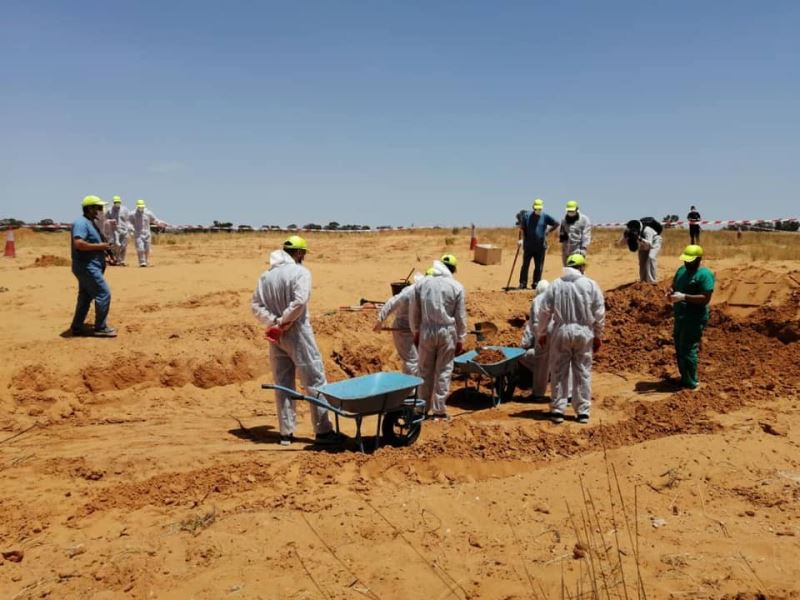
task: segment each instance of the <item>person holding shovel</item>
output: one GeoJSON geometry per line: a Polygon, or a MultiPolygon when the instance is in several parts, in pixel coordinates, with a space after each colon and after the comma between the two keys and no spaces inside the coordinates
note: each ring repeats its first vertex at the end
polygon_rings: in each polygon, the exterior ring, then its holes
{"type": "MultiPolygon", "coordinates": [[[[257,319],[268,327],[267,338],[270,343],[270,363],[275,384],[295,390],[297,374],[300,378],[301,384],[308,395],[315,394],[318,388],[326,383],[323,361],[316,342],[307,311],[311,288],[311,273],[302,263],[308,250],[307,240],[295,235],[288,238],[280,249],[272,252],[269,259],[270,268],[261,275],[251,301],[251,308],[257,319]]],[[[280,431],[280,445],[289,445],[293,440],[296,422],[295,400],[287,397],[283,391],[276,390],[275,395],[280,431]]],[[[335,443],[337,439],[325,409],[311,404],[310,415],[315,435],[315,443],[335,443]]]]}
{"type": "Polygon", "coordinates": [[[463,342],[467,334],[465,292],[463,287],[453,276],[457,267],[457,260],[455,256],[448,254],[433,263],[433,274],[415,285],[409,311],[411,328],[418,351],[418,361],[419,375],[424,381],[420,388],[420,398],[426,401],[426,409],[431,412],[435,421],[450,420],[446,410],[446,404],[455,357],[463,352],[463,342]]]}
{"type": "Polygon", "coordinates": [[[378,313],[378,319],[374,328],[375,332],[383,330],[383,323],[394,313],[394,321],[391,329],[395,347],[403,363],[402,372],[414,376],[418,376],[418,353],[414,341],[414,337],[410,330],[409,315],[410,305],[415,292],[415,285],[425,276],[416,274],[413,283],[407,282],[405,287],[386,302],[378,313]]]}
{"type": "Polygon", "coordinates": [[[524,211],[519,217],[520,237],[519,243],[523,249],[523,259],[519,277],[519,289],[526,289],[531,259],[534,261],[534,269],[531,287],[535,289],[542,276],[546,252],[548,247],[547,236],[553,231],[559,227],[559,223],[551,216],[543,212],[544,205],[543,200],[537,198],[533,203],[533,211],[524,211]]]}

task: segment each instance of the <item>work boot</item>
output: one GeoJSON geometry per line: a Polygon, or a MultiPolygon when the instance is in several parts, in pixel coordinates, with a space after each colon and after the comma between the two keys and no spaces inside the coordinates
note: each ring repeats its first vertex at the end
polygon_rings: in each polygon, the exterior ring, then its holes
{"type": "Polygon", "coordinates": [[[587,414],[579,414],[576,419],[579,424],[588,424],[589,420],[589,415],[587,414]]]}
{"type": "Polygon", "coordinates": [[[282,446],[290,446],[293,441],[293,434],[288,434],[290,435],[281,435],[280,437],[279,444],[282,446]]]}
{"type": "Polygon", "coordinates": [[[550,419],[552,423],[557,424],[562,424],[564,420],[564,415],[561,413],[553,411],[551,411],[550,414],[550,419]]]}

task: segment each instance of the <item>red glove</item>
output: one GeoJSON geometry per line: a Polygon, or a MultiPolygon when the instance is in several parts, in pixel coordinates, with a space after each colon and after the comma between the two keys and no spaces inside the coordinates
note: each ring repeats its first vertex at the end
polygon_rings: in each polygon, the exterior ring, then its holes
{"type": "Polygon", "coordinates": [[[282,327],[276,326],[272,326],[266,330],[266,338],[269,342],[273,343],[277,343],[279,341],[283,331],[282,327]]]}
{"type": "Polygon", "coordinates": [[[594,353],[598,352],[600,349],[602,345],[602,340],[598,337],[594,337],[593,340],[592,348],[594,353]]]}
{"type": "Polygon", "coordinates": [[[459,341],[459,342],[456,343],[455,354],[457,356],[461,355],[464,352],[463,343],[459,341]]]}

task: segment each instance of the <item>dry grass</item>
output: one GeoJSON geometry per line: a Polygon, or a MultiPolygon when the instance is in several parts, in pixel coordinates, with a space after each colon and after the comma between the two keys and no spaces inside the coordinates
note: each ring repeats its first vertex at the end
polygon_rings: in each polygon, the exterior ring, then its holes
{"type": "MultiPolygon", "coordinates": [[[[800,260],[800,233],[788,232],[743,232],[740,238],[733,231],[703,231],[701,241],[707,257],[712,259],[737,257],[749,261],[800,260]]],[[[156,245],[189,246],[211,244],[225,244],[235,240],[250,241],[268,247],[278,247],[288,234],[280,231],[262,232],[175,233],[155,234],[152,241],[156,245]]],[[[457,233],[450,229],[422,229],[413,231],[414,237],[419,240],[418,244],[429,252],[434,248],[458,256],[467,254],[470,241],[470,228],[459,229],[457,233]]],[[[38,233],[23,229],[16,231],[17,245],[38,248],[58,246],[62,244],[65,251],[69,248],[69,232],[38,233]]],[[[597,254],[626,256],[630,253],[625,246],[616,244],[622,234],[620,229],[594,229],[590,254],[597,254]]],[[[349,233],[343,232],[301,232],[313,246],[316,240],[332,241],[347,239],[368,239],[375,236],[386,238],[406,238],[413,230],[394,231],[349,233]]],[[[514,253],[518,230],[514,228],[479,229],[477,233],[478,243],[500,246],[507,252],[514,253]]],[[[689,242],[688,231],[684,229],[665,230],[662,256],[678,256],[689,242]]],[[[560,252],[556,232],[551,237],[551,254],[560,252]]]]}

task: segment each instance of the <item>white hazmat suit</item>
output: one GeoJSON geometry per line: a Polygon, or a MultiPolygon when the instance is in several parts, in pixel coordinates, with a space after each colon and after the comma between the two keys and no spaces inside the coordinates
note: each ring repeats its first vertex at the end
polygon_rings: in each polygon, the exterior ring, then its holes
{"type": "Polygon", "coordinates": [[[645,226],[640,233],[638,244],[638,252],[640,281],[651,283],[657,283],[657,258],[662,245],[662,237],[651,227],[645,226]]]}
{"type": "Polygon", "coordinates": [[[432,412],[434,416],[446,416],[446,399],[448,395],[457,343],[462,345],[467,332],[464,288],[454,277],[446,265],[439,261],[433,261],[433,274],[424,278],[414,286],[414,292],[410,306],[410,322],[412,333],[419,336],[418,357],[419,375],[424,381],[420,388],[420,398],[425,400],[427,410],[432,412]]]}
{"type": "Polygon", "coordinates": [[[540,343],[537,336],[537,331],[543,299],[549,284],[546,280],[540,280],[536,288],[536,294],[531,304],[530,315],[521,342],[521,347],[528,350],[519,361],[532,372],[532,397],[543,397],[547,395],[547,388],[549,381],[549,359],[550,335],[552,331],[552,322],[547,332],[548,338],[544,344],[540,343]]]}
{"type": "Polygon", "coordinates": [[[399,293],[390,298],[383,306],[378,315],[378,320],[381,325],[390,315],[394,315],[392,335],[396,349],[403,363],[402,371],[407,374],[418,376],[418,354],[410,327],[409,318],[410,305],[415,292],[415,284],[408,285],[399,293]]]}
{"type": "Polygon", "coordinates": [[[126,207],[118,203],[114,203],[107,213],[107,220],[110,225],[110,232],[109,241],[113,244],[118,264],[125,265],[128,238],[130,227],[129,220],[132,212],[126,207]]]}
{"type": "MultiPolygon", "coordinates": [[[[266,327],[279,326],[284,329],[279,341],[270,344],[270,359],[272,374],[276,384],[291,389],[296,389],[296,375],[299,375],[300,381],[307,395],[316,395],[318,388],[326,383],[323,361],[317,346],[307,310],[311,289],[311,275],[307,268],[295,262],[291,255],[281,249],[270,253],[270,268],[261,275],[251,302],[252,312],[266,327]]],[[[283,391],[275,390],[276,405],[281,435],[288,436],[294,434],[296,423],[296,401],[287,397],[283,391]]],[[[325,409],[311,405],[310,416],[315,433],[323,434],[333,430],[325,409]]]]}
{"type": "Polygon", "coordinates": [[[572,372],[572,403],[577,415],[589,416],[591,405],[591,373],[594,338],[600,339],[604,328],[605,310],[603,294],[596,282],[584,275],[577,268],[565,267],[562,277],[553,282],[543,296],[537,327],[537,338],[546,335],[552,324],[552,332],[550,336],[550,368],[552,391],[551,411],[558,415],[564,415],[570,393],[569,386],[570,368],[572,372]]]}
{"type": "Polygon", "coordinates": [[[563,218],[560,225],[559,236],[562,248],[562,265],[566,265],[567,258],[574,254],[580,254],[586,257],[591,240],[592,228],[589,218],[582,213],[577,212],[577,220],[571,221],[568,215],[563,218]]]}
{"type": "Polygon", "coordinates": [[[148,266],[149,260],[151,241],[151,224],[158,223],[159,221],[152,211],[146,208],[137,208],[130,216],[130,220],[133,230],[139,264],[141,266],[148,266]]]}

